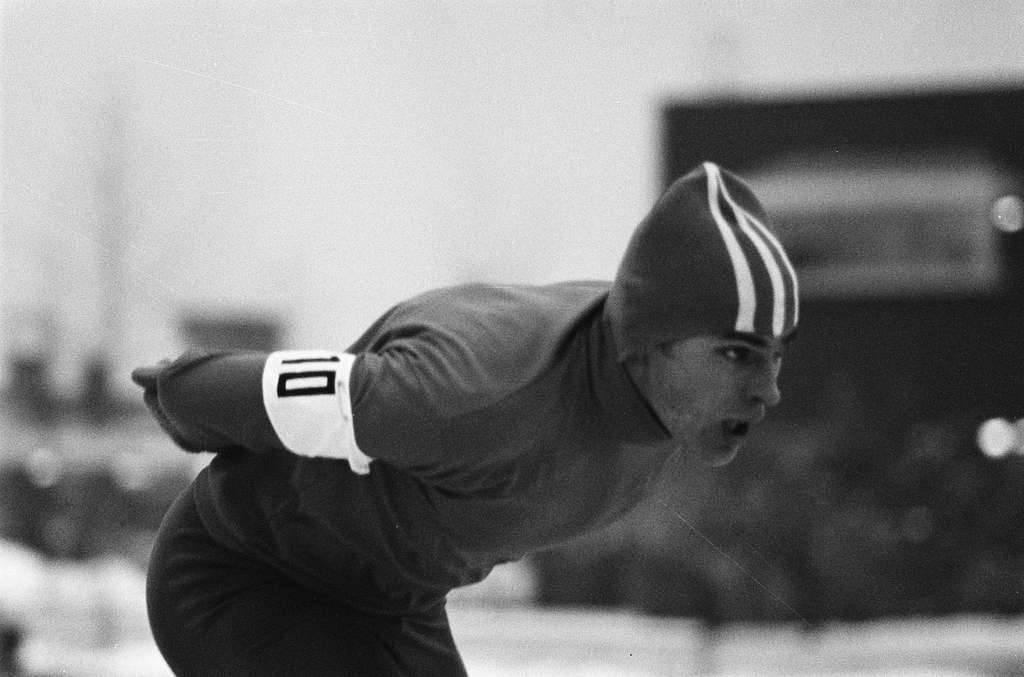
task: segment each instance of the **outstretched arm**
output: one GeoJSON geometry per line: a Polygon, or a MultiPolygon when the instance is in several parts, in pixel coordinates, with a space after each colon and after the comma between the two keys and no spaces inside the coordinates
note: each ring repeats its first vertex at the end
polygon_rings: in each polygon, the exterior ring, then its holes
{"type": "Polygon", "coordinates": [[[363,454],[355,444],[348,389],[348,383],[354,355],[321,351],[239,352],[205,353],[191,350],[175,360],[134,370],[132,380],[143,388],[146,404],[167,434],[184,450],[216,452],[239,447],[256,452],[287,450],[300,455],[347,459],[355,472],[366,473],[371,459],[363,454]]]}
{"type": "Polygon", "coordinates": [[[285,448],[265,414],[262,402],[261,375],[267,354],[252,352],[224,352],[210,353],[192,350],[173,361],[165,360],[154,366],[138,368],[132,372],[132,380],[143,389],[146,404],[165,432],[182,448],[189,451],[218,451],[239,446],[258,452],[285,448]]]}

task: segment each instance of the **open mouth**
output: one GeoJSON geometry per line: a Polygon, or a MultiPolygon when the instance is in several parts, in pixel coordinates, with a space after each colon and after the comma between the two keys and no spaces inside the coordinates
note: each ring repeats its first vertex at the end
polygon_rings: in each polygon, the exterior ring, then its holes
{"type": "Polygon", "coordinates": [[[750,431],[750,425],[748,422],[736,419],[728,419],[722,422],[722,428],[726,435],[733,437],[743,437],[750,431]]]}

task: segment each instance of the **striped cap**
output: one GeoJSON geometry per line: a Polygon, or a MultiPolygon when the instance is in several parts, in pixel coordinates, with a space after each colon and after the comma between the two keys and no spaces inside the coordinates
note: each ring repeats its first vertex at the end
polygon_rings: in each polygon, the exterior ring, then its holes
{"type": "Polygon", "coordinates": [[[647,347],[700,334],[753,333],[769,337],[782,337],[794,330],[798,320],[798,284],[795,271],[776,236],[770,231],[762,206],[743,179],[707,161],[671,185],[635,231],[621,263],[608,300],[607,311],[621,359],[647,347]]]}

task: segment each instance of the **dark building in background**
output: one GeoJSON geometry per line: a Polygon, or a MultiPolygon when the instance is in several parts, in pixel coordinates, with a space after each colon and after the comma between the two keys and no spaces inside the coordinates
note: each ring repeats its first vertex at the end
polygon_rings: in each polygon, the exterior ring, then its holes
{"type": "Polygon", "coordinates": [[[235,312],[216,314],[191,312],[184,315],[180,323],[185,342],[189,347],[212,351],[238,349],[270,352],[281,348],[284,332],[282,324],[278,319],[255,313],[235,312]]]}

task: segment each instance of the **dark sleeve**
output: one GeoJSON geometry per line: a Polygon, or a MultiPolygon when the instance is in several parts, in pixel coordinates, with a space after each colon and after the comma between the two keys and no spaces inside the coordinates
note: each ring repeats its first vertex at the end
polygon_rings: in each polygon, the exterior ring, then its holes
{"type": "Polygon", "coordinates": [[[268,354],[260,352],[231,352],[203,353],[189,352],[177,359],[161,372],[158,383],[159,402],[166,416],[185,438],[196,441],[209,451],[240,446],[258,452],[284,448],[267,415],[262,398],[262,372],[268,354]]]}
{"type": "Polygon", "coordinates": [[[503,428],[495,404],[508,394],[510,383],[516,383],[516,376],[495,366],[497,360],[448,334],[434,331],[389,343],[385,351],[362,354],[353,371],[352,404],[355,439],[361,451],[371,457],[433,479],[461,472],[484,462],[501,447],[508,430],[503,428]]]}

